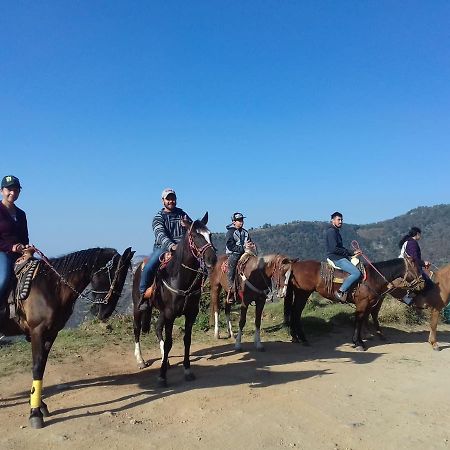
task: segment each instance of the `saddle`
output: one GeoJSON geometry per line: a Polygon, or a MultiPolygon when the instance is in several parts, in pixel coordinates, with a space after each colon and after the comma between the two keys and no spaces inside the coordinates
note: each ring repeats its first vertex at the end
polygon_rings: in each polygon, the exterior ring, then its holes
{"type": "MultiPolygon", "coordinates": [[[[321,269],[320,273],[321,277],[324,282],[326,289],[327,293],[331,296],[336,289],[334,289],[334,284],[338,285],[338,288],[342,285],[345,280],[349,275],[349,274],[340,268],[331,260],[327,259],[326,261],[321,262],[321,269]]],[[[355,265],[362,274],[362,280],[365,281],[367,276],[364,264],[357,258],[352,258],[351,261],[353,265],[355,265]]],[[[357,288],[360,283],[358,283],[355,287],[351,289],[352,293],[357,288]]]]}
{"type": "MultiPolygon", "coordinates": [[[[252,250],[247,249],[241,256],[237,264],[236,269],[236,275],[234,278],[234,287],[233,291],[238,294],[240,301],[244,300],[243,299],[243,295],[245,280],[246,279],[244,273],[246,265],[251,257],[256,255],[252,250]]],[[[227,274],[229,269],[228,262],[228,258],[221,264],[221,269],[222,273],[227,274]]]]}
{"type": "MultiPolygon", "coordinates": [[[[148,300],[152,298],[156,290],[158,275],[167,265],[174,255],[170,251],[163,253],[160,257],[160,263],[158,268],[157,273],[151,286],[147,288],[143,296],[143,298],[148,300]]],[[[145,258],[141,264],[141,271],[142,271],[149,258],[145,258]]]]}
{"type": "Polygon", "coordinates": [[[12,287],[9,293],[8,300],[9,318],[13,319],[17,317],[17,311],[19,303],[26,300],[30,292],[33,280],[37,274],[41,263],[41,261],[32,257],[31,253],[26,253],[19,258],[18,258],[14,266],[14,275],[12,279],[12,287]]]}

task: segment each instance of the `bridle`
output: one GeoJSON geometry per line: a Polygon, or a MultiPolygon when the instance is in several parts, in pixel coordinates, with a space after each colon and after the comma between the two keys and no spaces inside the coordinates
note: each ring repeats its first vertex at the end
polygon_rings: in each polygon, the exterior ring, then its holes
{"type": "Polygon", "coordinates": [[[200,268],[196,269],[181,263],[182,267],[196,273],[195,277],[188,289],[184,290],[172,287],[163,277],[161,280],[164,286],[171,292],[177,295],[185,298],[183,307],[183,311],[185,310],[187,302],[190,296],[196,295],[202,292],[203,286],[206,279],[207,273],[206,265],[204,259],[206,251],[211,248],[215,250],[214,246],[209,242],[200,247],[197,246],[192,235],[192,231],[188,230],[188,243],[191,254],[197,259],[200,268]],[[199,281],[201,281],[200,288],[195,289],[199,281]]]}
{"type": "MultiPolygon", "coordinates": [[[[65,277],[56,270],[42,251],[35,247],[36,253],[40,256],[42,261],[55,273],[62,283],[74,292],[77,296],[86,300],[94,304],[108,304],[112,294],[117,293],[115,289],[115,284],[117,280],[120,267],[117,267],[113,280],[111,274],[115,258],[120,255],[118,253],[114,254],[110,260],[103,266],[91,273],[91,279],[97,274],[107,270],[110,283],[110,287],[108,291],[102,291],[90,290],[86,293],[102,294],[103,293],[107,294],[101,299],[96,299],[94,300],[86,295],[78,291],[72,284],[67,281],[65,277]]],[[[91,271],[94,268],[101,250],[100,248],[92,265],[91,271]]]]}

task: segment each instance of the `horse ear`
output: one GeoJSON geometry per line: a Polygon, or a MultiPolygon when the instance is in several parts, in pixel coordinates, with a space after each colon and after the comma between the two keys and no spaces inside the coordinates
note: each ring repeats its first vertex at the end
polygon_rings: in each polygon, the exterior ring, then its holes
{"type": "Polygon", "coordinates": [[[204,216],[201,220],[201,222],[205,225],[207,224],[208,220],[208,212],[206,212],[204,216]]]}

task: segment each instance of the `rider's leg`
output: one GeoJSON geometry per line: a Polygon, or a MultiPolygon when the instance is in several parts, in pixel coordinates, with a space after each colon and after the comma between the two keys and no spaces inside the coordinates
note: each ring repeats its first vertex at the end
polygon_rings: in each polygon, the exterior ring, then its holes
{"type": "Polygon", "coordinates": [[[140,285],[139,290],[142,295],[148,287],[152,285],[159,263],[159,259],[161,255],[164,251],[159,248],[155,248],[144,267],[141,276],[140,285]]]}
{"type": "Polygon", "coordinates": [[[233,253],[234,254],[229,255],[228,260],[228,271],[227,276],[228,284],[229,288],[227,297],[227,301],[230,302],[232,301],[232,297],[234,289],[234,284],[236,268],[241,255],[233,253]]]}
{"type": "Polygon", "coordinates": [[[344,281],[339,291],[343,293],[347,292],[350,287],[361,278],[362,275],[358,268],[351,263],[348,259],[344,258],[336,261],[336,265],[346,272],[350,274],[344,281]]]}
{"type": "Polygon", "coordinates": [[[14,259],[11,256],[4,252],[0,252],[0,324],[8,313],[7,308],[7,297],[9,289],[13,268],[14,259]]]}

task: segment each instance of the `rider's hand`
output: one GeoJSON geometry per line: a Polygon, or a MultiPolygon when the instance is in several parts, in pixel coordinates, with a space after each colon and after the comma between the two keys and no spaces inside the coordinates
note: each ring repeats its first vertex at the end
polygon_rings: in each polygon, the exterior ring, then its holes
{"type": "Polygon", "coordinates": [[[353,256],[357,257],[361,255],[362,253],[362,251],[360,250],[355,250],[353,256]]]}
{"type": "Polygon", "coordinates": [[[174,252],[176,250],[177,246],[177,244],[173,244],[170,248],[170,251],[174,252]]]}
{"type": "Polygon", "coordinates": [[[430,268],[431,262],[427,261],[424,261],[424,267],[428,268],[429,266],[430,268]]]}
{"type": "Polygon", "coordinates": [[[16,253],[23,253],[25,246],[23,244],[19,243],[15,244],[14,244],[12,248],[12,251],[16,253]]]}

